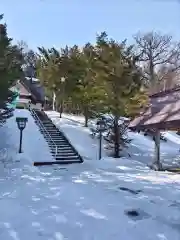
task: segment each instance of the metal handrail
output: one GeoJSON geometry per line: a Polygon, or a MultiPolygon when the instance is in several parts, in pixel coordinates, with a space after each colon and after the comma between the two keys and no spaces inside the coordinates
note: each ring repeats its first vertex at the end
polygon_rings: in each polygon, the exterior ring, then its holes
{"type": "Polygon", "coordinates": [[[57,154],[58,147],[53,140],[49,133],[44,126],[42,122],[34,110],[35,109],[30,109],[30,110],[33,116],[34,114],[35,117],[38,121],[44,131],[48,136],[55,147],[55,156],[56,158],[57,154]]]}

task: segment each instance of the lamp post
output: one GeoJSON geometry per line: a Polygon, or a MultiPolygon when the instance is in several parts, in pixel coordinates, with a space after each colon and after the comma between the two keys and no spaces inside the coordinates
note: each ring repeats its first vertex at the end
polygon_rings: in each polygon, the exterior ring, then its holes
{"type": "Polygon", "coordinates": [[[63,102],[64,98],[63,100],[64,96],[64,87],[65,77],[61,77],[61,80],[60,80],[62,88],[62,92],[59,94],[61,94],[61,98],[59,99],[61,99],[60,106],[60,119],[62,117],[63,107],[63,102]]]}
{"type": "Polygon", "coordinates": [[[56,97],[56,93],[55,92],[56,86],[57,85],[53,84],[53,111],[57,110],[55,109],[56,105],[55,107],[56,97]]]}
{"type": "Polygon", "coordinates": [[[17,117],[16,120],[18,127],[20,131],[20,138],[19,149],[19,153],[22,153],[22,134],[24,129],[25,129],[27,121],[28,121],[28,118],[24,117],[17,117]]]}
{"type": "Polygon", "coordinates": [[[97,121],[97,129],[99,133],[99,161],[101,159],[102,153],[102,133],[105,129],[105,121],[102,119],[101,119],[97,121]]]}

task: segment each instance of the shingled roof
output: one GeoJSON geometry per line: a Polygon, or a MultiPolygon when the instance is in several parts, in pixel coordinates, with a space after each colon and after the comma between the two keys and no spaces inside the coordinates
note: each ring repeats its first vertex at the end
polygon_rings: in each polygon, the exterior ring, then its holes
{"type": "Polygon", "coordinates": [[[139,129],[151,128],[164,129],[169,129],[180,128],[180,87],[176,87],[178,88],[171,89],[166,91],[160,92],[150,96],[150,106],[141,113],[140,116],[136,117],[135,119],[131,121],[129,126],[130,128],[139,129]]]}
{"type": "Polygon", "coordinates": [[[45,99],[45,93],[44,88],[41,84],[39,80],[37,79],[25,77],[20,80],[20,81],[23,86],[30,92],[34,101],[40,103],[44,103],[45,99]]]}

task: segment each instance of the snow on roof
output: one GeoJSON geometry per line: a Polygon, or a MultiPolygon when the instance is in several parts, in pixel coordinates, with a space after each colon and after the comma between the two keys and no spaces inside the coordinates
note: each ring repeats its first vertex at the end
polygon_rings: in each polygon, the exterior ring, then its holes
{"type": "Polygon", "coordinates": [[[44,88],[41,84],[39,80],[32,82],[29,80],[32,78],[27,78],[27,77],[21,80],[21,81],[23,84],[24,85],[27,87],[32,94],[32,96],[36,102],[44,103],[45,99],[45,93],[44,88]]]}
{"type": "Polygon", "coordinates": [[[19,98],[18,101],[18,103],[29,103],[30,101],[30,99],[23,98],[19,98]]]}
{"type": "Polygon", "coordinates": [[[28,77],[24,77],[28,80],[32,80],[34,82],[40,82],[40,80],[36,78],[32,77],[33,78],[28,77]]]}

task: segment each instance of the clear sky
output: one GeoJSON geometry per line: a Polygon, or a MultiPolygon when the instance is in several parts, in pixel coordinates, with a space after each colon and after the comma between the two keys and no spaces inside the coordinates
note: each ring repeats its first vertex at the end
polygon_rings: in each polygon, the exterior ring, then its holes
{"type": "Polygon", "coordinates": [[[7,22],[9,35],[13,37],[16,40],[23,40],[27,42],[30,47],[35,49],[38,46],[52,47],[53,46],[59,48],[65,45],[71,45],[76,44],[81,45],[89,41],[94,42],[96,33],[103,31],[107,31],[108,35],[120,41],[126,38],[130,39],[132,42],[132,35],[139,31],[139,30],[144,31],[156,30],[165,33],[172,34],[176,39],[180,39],[180,1],[176,0],[88,0],[5,0],[0,0],[0,9],[2,13],[4,13],[6,24],[7,22]]]}

